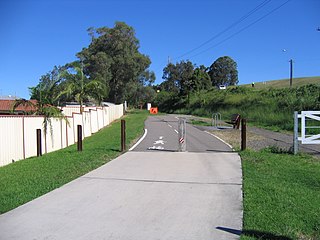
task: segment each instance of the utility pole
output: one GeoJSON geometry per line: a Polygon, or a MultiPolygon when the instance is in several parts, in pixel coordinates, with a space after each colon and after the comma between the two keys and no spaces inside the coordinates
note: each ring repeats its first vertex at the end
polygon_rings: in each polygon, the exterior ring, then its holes
{"type": "Polygon", "coordinates": [[[292,88],[293,73],[293,61],[291,58],[289,62],[290,62],[290,88],[292,88]]]}

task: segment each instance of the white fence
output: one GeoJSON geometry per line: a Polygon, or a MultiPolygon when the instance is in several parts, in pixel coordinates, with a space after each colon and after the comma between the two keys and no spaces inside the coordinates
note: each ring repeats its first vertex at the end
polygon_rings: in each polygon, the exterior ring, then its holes
{"type": "Polygon", "coordinates": [[[36,129],[42,129],[42,152],[45,153],[51,152],[66,147],[75,143],[77,136],[77,125],[82,125],[83,137],[87,137],[98,131],[102,128],[108,125],[113,121],[120,118],[124,114],[123,104],[106,107],[93,107],[85,108],[83,114],[80,114],[80,110],[79,107],[68,107],[62,108],[64,114],[67,116],[69,124],[67,124],[65,120],[55,119],[51,119],[51,127],[49,124],[48,127],[47,134],[44,134],[43,127],[44,118],[40,116],[14,116],[0,116],[0,167],[16,161],[37,155],[36,129]]]}

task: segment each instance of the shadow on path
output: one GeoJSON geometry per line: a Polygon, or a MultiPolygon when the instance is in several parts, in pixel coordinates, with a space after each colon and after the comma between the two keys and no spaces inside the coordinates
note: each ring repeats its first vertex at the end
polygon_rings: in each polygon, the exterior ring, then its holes
{"type": "Polygon", "coordinates": [[[240,236],[241,235],[243,235],[253,237],[260,240],[292,240],[294,239],[284,236],[282,236],[276,235],[272,233],[259,231],[253,230],[239,230],[222,227],[217,227],[216,229],[220,230],[240,236]]]}

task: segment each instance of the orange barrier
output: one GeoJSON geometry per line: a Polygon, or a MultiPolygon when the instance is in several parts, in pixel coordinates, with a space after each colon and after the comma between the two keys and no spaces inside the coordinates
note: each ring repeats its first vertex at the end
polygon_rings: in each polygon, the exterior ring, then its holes
{"type": "Polygon", "coordinates": [[[157,114],[158,112],[158,108],[156,107],[151,107],[150,110],[150,114],[157,114]]]}

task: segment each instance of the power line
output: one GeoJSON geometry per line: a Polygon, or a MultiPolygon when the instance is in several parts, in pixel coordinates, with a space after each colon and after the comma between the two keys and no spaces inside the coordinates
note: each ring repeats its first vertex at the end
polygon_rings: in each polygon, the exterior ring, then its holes
{"type": "Polygon", "coordinates": [[[255,24],[268,16],[285,5],[292,0],[288,0],[279,6],[275,8],[268,13],[259,18],[255,21],[243,28],[226,38],[214,45],[204,50],[199,53],[192,56],[190,58],[195,57],[209,50],[218,46],[235,36],[247,29],[255,24]]]}
{"type": "Polygon", "coordinates": [[[320,58],[317,58],[313,59],[303,59],[301,60],[297,59],[299,60],[295,59],[295,61],[300,62],[311,62],[320,61],[320,58]]]}
{"type": "Polygon", "coordinates": [[[181,55],[176,58],[177,59],[181,58],[197,50],[205,45],[209,43],[220,36],[224,33],[236,26],[240,23],[242,22],[254,13],[266,5],[273,0],[265,0],[265,1],[261,3],[253,9],[236,21],[223,30],[206,41],[198,46],[199,47],[194,48],[191,50],[181,55]]]}

